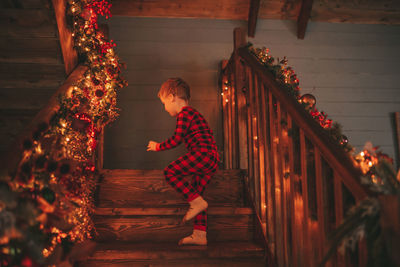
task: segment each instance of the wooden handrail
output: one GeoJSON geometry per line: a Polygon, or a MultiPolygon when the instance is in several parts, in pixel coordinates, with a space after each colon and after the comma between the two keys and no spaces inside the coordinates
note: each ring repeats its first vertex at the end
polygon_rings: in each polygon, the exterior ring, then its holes
{"type": "Polygon", "coordinates": [[[71,31],[67,28],[66,9],[66,0],[51,0],[54,8],[57,24],[60,42],[60,45],[62,53],[63,59],[66,75],[68,75],[74,70],[78,63],[78,57],[77,52],[74,48],[74,42],[71,31]]]}
{"type": "MultiPolygon", "coordinates": [[[[270,260],[278,266],[316,266],[322,259],[329,247],[328,238],[329,233],[339,226],[349,208],[366,197],[377,196],[360,184],[361,172],[352,159],[312,117],[275,77],[245,46],[244,31],[237,27],[234,32],[234,50],[229,61],[225,61],[221,73],[221,79],[223,91],[222,106],[224,121],[224,168],[241,168],[247,170],[246,185],[250,203],[256,211],[256,225],[257,233],[262,233],[270,260]]],[[[332,266],[349,266],[349,258],[356,258],[361,265],[366,262],[366,251],[365,240],[358,243],[358,254],[347,257],[337,255],[328,263],[332,266]]]]}
{"type": "Polygon", "coordinates": [[[58,110],[59,106],[58,96],[67,92],[75,82],[82,78],[88,66],[78,65],[72,72],[65,81],[60,87],[52,96],[47,104],[40,110],[29,124],[17,138],[4,155],[1,161],[1,167],[0,169],[4,170],[11,175],[15,172],[19,162],[21,161],[23,154],[23,142],[27,139],[31,139],[33,135],[38,129],[38,125],[44,122],[48,123],[52,115],[58,110]]]}
{"type": "Polygon", "coordinates": [[[315,144],[330,163],[340,174],[344,183],[356,193],[359,198],[363,198],[373,193],[367,191],[367,189],[361,185],[357,178],[362,176],[361,171],[355,168],[349,155],[334,142],[323,129],[307,112],[290,94],[277,83],[275,77],[263,66],[259,63],[255,56],[251,54],[247,48],[241,47],[238,52],[242,59],[257,73],[265,84],[266,84],[278,101],[282,103],[295,121],[313,141],[315,144]]]}

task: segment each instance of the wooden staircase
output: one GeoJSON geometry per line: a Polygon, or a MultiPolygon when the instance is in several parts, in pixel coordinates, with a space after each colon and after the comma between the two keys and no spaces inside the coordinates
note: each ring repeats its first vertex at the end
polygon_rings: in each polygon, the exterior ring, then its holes
{"type": "Polygon", "coordinates": [[[32,119],[35,115],[49,100],[64,81],[66,76],[58,34],[58,30],[53,7],[50,0],[1,0],[0,5],[0,130],[0,154],[4,153],[13,142],[15,138],[32,119]]]}
{"type": "Polygon", "coordinates": [[[192,222],[184,226],[178,225],[189,205],[165,182],[162,170],[109,170],[104,172],[104,178],[101,183],[98,192],[97,208],[94,217],[95,226],[98,233],[96,240],[98,242],[96,250],[85,262],[80,262],[78,266],[265,266],[264,247],[253,240],[254,232],[254,215],[253,210],[245,205],[245,197],[243,185],[243,176],[239,170],[221,170],[213,178],[205,193],[205,198],[209,203],[208,247],[194,246],[177,246],[179,239],[190,234],[192,230],[192,222]]]}

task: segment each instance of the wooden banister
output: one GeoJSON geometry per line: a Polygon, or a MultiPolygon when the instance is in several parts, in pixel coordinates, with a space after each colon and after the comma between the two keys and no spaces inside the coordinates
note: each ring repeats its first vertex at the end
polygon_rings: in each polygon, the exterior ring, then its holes
{"type": "Polygon", "coordinates": [[[33,135],[38,129],[38,125],[44,122],[48,123],[52,115],[58,110],[59,106],[58,96],[67,92],[75,82],[82,78],[84,74],[88,67],[82,65],[78,65],[72,72],[65,81],[60,87],[53,95],[50,99],[48,103],[39,111],[30,123],[20,135],[16,139],[13,144],[9,149],[8,152],[3,155],[4,158],[1,161],[1,169],[6,170],[8,174],[12,174],[16,169],[18,164],[21,160],[23,155],[23,142],[27,139],[31,139],[33,135]]]}
{"type": "Polygon", "coordinates": [[[333,141],[314,119],[312,119],[304,108],[278,84],[272,74],[266,70],[248,50],[247,48],[241,47],[238,53],[244,59],[251,69],[259,75],[265,85],[269,88],[280,103],[282,103],[295,121],[321,150],[323,154],[332,165],[340,174],[344,183],[350,188],[356,192],[356,194],[359,198],[363,198],[367,196],[367,192],[365,188],[361,186],[355,177],[360,177],[361,173],[359,170],[355,169],[351,160],[348,154],[337,146],[333,141]]]}
{"type": "MultiPolygon", "coordinates": [[[[256,211],[256,229],[260,228],[267,248],[273,262],[279,266],[317,266],[329,248],[328,239],[329,233],[339,226],[346,213],[351,206],[367,197],[377,196],[362,186],[359,180],[362,174],[351,158],[310,115],[298,102],[256,58],[245,46],[244,33],[241,29],[234,29],[234,51],[230,59],[224,63],[221,77],[223,92],[222,100],[224,121],[224,162],[226,168],[241,168],[247,170],[246,185],[250,197],[249,201],[256,211]]],[[[336,255],[328,262],[328,266],[349,266],[349,258],[357,256],[358,263],[366,263],[366,253],[365,240],[358,243],[358,254],[347,256],[336,255]]]]}
{"type": "Polygon", "coordinates": [[[58,31],[59,35],[60,43],[66,75],[68,75],[74,70],[78,63],[78,56],[76,51],[74,48],[74,42],[71,31],[67,28],[66,10],[66,6],[67,0],[51,0],[54,8],[58,31]]]}

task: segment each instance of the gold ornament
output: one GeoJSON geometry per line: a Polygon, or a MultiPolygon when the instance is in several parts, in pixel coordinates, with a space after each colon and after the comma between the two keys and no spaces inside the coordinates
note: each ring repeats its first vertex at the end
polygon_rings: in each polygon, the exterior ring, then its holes
{"type": "Polygon", "coordinates": [[[313,95],[309,94],[305,94],[303,95],[302,95],[300,99],[302,103],[306,105],[306,108],[314,108],[316,103],[316,99],[313,95]]]}

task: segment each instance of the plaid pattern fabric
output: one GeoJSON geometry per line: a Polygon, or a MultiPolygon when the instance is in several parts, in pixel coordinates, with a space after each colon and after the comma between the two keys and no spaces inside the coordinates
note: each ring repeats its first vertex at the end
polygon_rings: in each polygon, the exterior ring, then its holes
{"type": "MultiPolygon", "coordinates": [[[[212,176],[218,169],[217,153],[208,153],[195,151],[193,152],[189,152],[171,163],[164,169],[164,173],[167,183],[169,184],[189,202],[202,195],[212,176]],[[193,176],[192,182],[187,181],[184,177],[189,175],[193,176]]],[[[205,210],[196,216],[194,220],[194,229],[206,231],[207,227],[207,214],[205,210]]]]}
{"type": "Polygon", "coordinates": [[[157,146],[157,151],[160,151],[173,148],[180,144],[184,141],[186,148],[190,151],[208,152],[215,151],[217,154],[217,148],[216,143],[214,139],[212,130],[210,129],[206,120],[198,111],[193,108],[189,106],[184,106],[177,116],[176,128],[174,135],[165,141],[161,143],[157,146]]]}

